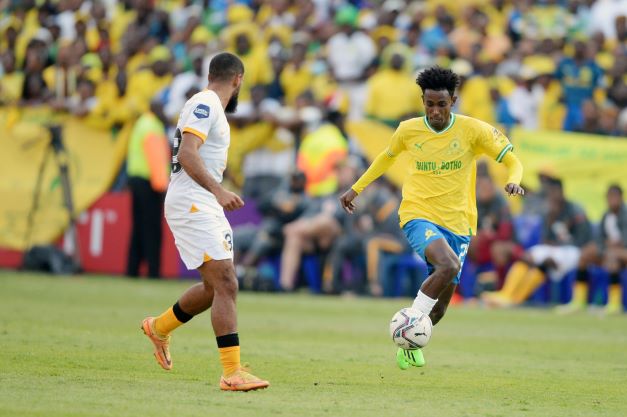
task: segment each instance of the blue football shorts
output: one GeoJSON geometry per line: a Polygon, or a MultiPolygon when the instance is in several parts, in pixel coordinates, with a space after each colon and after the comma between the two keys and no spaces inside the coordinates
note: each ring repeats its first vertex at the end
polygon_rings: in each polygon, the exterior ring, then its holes
{"type": "Polygon", "coordinates": [[[425,253],[426,248],[434,241],[440,239],[445,239],[448,244],[458,257],[461,265],[459,274],[455,278],[453,282],[458,284],[465,259],[470,241],[471,236],[464,236],[455,234],[443,227],[426,220],[420,219],[415,219],[410,221],[403,226],[403,231],[412,248],[427,264],[428,270],[428,274],[431,275],[435,268],[427,259],[425,253]]]}

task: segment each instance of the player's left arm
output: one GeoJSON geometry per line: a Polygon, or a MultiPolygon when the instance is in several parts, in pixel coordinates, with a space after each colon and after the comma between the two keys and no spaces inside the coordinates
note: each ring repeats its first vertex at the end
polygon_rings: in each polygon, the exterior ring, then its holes
{"type": "Polygon", "coordinates": [[[523,171],[523,167],[520,161],[513,152],[509,152],[502,158],[502,163],[507,167],[509,175],[507,181],[505,188],[506,193],[510,196],[517,195],[524,195],[525,191],[520,185],[522,178],[523,171]]]}
{"type": "Polygon", "coordinates": [[[204,143],[203,139],[194,133],[189,132],[185,132],[181,141],[177,156],[183,170],[199,185],[214,195],[221,206],[230,211],[238,209],[244,206],[244,201],[236,194],[227,190],[210,175],[199,153],[200,146],[204,143]]]}
{"type": "Polygon", "coordinates": [[[523,168],[521,162],[513,153],[513,146],[507,137],[497,129],[484,122],[479,122],[475,146],[475,152],[478,154],[484,153],[493,158],[499,163],[503,162],[508,169],[509,175],[505,189],[506,193],[511,196],[516,195],[524,195],[524,191],[520,185],[522,178],[523,168]]]}

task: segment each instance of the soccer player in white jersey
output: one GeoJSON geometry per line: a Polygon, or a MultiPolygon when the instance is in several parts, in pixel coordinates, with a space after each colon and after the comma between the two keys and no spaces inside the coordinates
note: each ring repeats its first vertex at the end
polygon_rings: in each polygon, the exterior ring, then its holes
{"type": "Polygon", "coordinates": [[[211,307],[211,319],[218,346],[223,372],[220,382],[220,389],[231,391],[249,391],[268,387],[269,383],[247,372],[240,366],[240,348],[237,330],[236,297],[238,286],[233,264],[233,236],[231,228],[224,214],[224,210],[236,210],[245,205],[241,198],[221,186],[230,140],[230,129],[225,113],[231,113],[235,111],[244,72],[243,64],[237,56],[229,53],[220,53],[210,61],[208,88],[189,99],[182,110],[177,124],[172,161],[172,175],[165,202],[165,215],[181,257],[187,268],[199,270],[203,282],[190,287],[175,304],[158,317],[147,317],[142,324],[142,329],[154,345],[154,355],[163,369],[172,370],[172,360],[169,352],[170,332],[211,307]]]}

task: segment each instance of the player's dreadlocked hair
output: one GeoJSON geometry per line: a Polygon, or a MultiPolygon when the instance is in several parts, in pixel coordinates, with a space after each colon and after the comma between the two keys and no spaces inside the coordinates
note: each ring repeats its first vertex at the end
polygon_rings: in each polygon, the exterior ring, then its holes
{"type": "Polygon", "coordinates": [[[420,72],[416,80],[416,82],[421,88],[423,92],[429,89],[437,91],[442,90],[447,90],[452,98],[456,88],[460,84],[459,76],[450,70],[436,66],[424,70],[420,72]]]}

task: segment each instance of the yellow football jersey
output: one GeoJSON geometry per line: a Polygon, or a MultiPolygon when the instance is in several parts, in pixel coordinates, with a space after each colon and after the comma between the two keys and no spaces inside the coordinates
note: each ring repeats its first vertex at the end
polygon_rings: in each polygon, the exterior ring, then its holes
{"type": "Polygon", "coordinates": [[[469,117],[451,113],[450,125],[438,133],[429,124],[426,117],[414,118],[401,123],[392,137],[387,153],[391,157],[405,151],[411,154],[411,161],[402,191],[403,198],[399,211],[401,227],[412,219],[424,219],[444,227],[456,234],[463,235],[475,234],[477,220],[477,213],[475,192],[476,170],[476,158],[484,153],[500,162],[513,147],[507,138],[498,130],[485,122],[469,117]]]}

